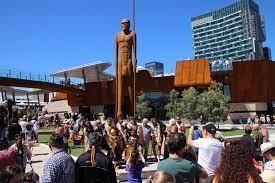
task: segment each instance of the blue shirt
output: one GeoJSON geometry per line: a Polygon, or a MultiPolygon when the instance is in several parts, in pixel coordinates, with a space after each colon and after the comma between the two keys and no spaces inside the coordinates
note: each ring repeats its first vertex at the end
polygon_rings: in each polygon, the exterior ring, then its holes
{"type": "MultiPolygon", "coordinates": [[[[192,138],[192,140],[196,140],[200,138],[202,138],[202,132],[198,129],[199,130],[194,130],[192,138]]],[[[192,147],[193,151],[198,152],[198,148],[194,147],[192,147]]]]}
{"type": "Polygon", "coordinates": [[[132,167],[131,163],[127,162],[126,165],[126,170],[129,171],[128,174],[128,182],[131,183],[140,183],[142,182],[141,175],[142,170],[145,166],[145,165],[142,161],[138,161],[135,167],[132,167]]]}
{"type": "Polygon", "coordinates": [[[64,150],[60,149],[53,153],[53,154],[47,161],[45,165],[43,170],[43,174],[41,179],[41,183],[74,183],[75,181],[75,165],[74,161],[71,156],[67,154],[64,150]]]}

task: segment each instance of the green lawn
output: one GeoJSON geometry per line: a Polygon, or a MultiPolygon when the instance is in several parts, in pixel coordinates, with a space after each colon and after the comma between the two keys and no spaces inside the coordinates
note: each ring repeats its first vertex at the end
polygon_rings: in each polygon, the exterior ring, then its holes
{"type": "MultiPolygon", "coordinates": [[[[244,134],[244,130],[241,130],[235,129],[233,130],[220,130],[221,133],[226,137],[232,136],[243,135],[244,134]]],[[[187,138],[189,134],[189,128],[187,128],[185,133],[186,137],[187,138]]]]}
{"type": "Polygon", "coordinates": [[[39,129],[39,132],[52,131],[54,131],[55,127],[51,127],[53,126],[49,127],[43,127],[39,129]]]}
{"type": "MultiPolygon", "coordinates": [[[[76,145],[74,146],[73,142],[69,142],[69,145],[71,150],[71,154],[75,156],[78,156],[84,152],[84,145],[76,145]]],[[[51,136],[50,132],[49,134],[39,134],[39,143],[41,143],[48,144],[50,136],[51,136]]]]}
{"type": "MultiPolygon", "coordinates": [[[[71,150],[71,154],[75,156],[78,156],[84,152],[84,145],[76,145],[74,146],[73,142],[70,142],[69,145],[71,150]]],[[[223,135],[227,137],[231,136],[242,135],[244,132],[244,130],[220,130],[223,134],[223,135]]],[[[48,134],[39,134],[39,142],[41,143],[48,144],[48,143],[51,133],[46,133],[48,134]]],[[[189,133],[189,129],[186,129],[186,137],[187,137],[189,133]]],[[[51,127],[46,130],[46,128],[45,127],[45,131],[49,131],[50,129],[54,130],[51,127]]],[[[151,148],[150,147],[149,153],[151,152],[151,148]]]]}
{"type": "Polygon", "coordinates": [[[244,134],[244,130],[242,130],[236,129],[238,130],[220,130],[225,137],[233,136],[242,135],[244,134]]]}

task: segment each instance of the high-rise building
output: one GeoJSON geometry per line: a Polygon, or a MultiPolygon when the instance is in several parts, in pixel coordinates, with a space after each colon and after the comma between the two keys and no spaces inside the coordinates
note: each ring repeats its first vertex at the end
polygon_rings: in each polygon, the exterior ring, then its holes
{"type": "Polygon", "coordinates": [[[271,49],[268,47],[264,47],[263,50],[264,58],[269,59],[267,60],[272,60],[271,49]]]}
{"type": "Polygon", "coordinates": [[[193,46],[195,58],[207,57],[212,63],[221,63],[230,62],[234,60],[248,60],[261,59],[264,57],[263,52],[263,43],[265,40],[265,32],[264,19],[260,15],[258,5],[252,0],[242,0],[218,10],[197,16],[192,18],[193,46]]]}
{"type": "Polygon", "coordinates": [[[145,68],[149,70],[149,72],[150,70],[153,76],[158,75],[163,75],[164,73],[164,68],[163,63],[158,62],[156,61],[152,61],[154,62],[150,62],[145,64],[145,68]]]}

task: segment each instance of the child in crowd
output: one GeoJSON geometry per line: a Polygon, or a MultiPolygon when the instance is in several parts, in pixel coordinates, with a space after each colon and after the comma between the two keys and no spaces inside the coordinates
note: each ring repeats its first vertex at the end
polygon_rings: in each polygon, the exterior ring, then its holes
{"type": "Polygon", "coordinates": [[[18,165],[22,168],[23,172],[25,172],[25,168],[26,168],[27,161],[30,161],[31,159],[31,153],[28,148],[23,142],[21,135],[19,135],[19,134],[15,136],[15,144],[11,146],[16,148],[16,153],[15,158],[18,165]]]}
{"type": "Polygon", "coordinates": [[[137,143],[136,134],[135,130],[131,130],[130,133],[130,137],[128,139],[128,144],[126,145],[125,154],[124,161],[128,161],[129,158],[131,154],[136,148],[137,143]]]}
{"type": "Polygon", "coordinates": [[[149,177],[149,178],[147,182],[148,183],[176,183],[174,176],[173,176],[170,174],[166,172],[160,171],[159,171],[155,173],[154,176],[149,177]]]}
{"type": "Polygon", "coordinates": [[[140,153],[136,150],[134,150],[131,154],[129,159],[128,160],[126,164],[126,169],[128,172],[128,182],[131,183],[142,183],[141,175],[142,171],[142,170],[145,166],[145,160],[142,154],[140,153]]]}
{"type": "Polygon", "coordinates": [[[35,142],[36,136],[31,124],[27,124],[25,134],[25,143],[28,147],[30,152],[32,152],[32,148],[35,142]]]}

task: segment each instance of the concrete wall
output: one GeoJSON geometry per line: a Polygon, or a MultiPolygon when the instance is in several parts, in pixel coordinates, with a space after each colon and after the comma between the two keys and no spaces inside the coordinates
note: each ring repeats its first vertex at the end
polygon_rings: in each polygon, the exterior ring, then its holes
{"type": "Polygon", "coordinates": [[[71,113],[79,113],[79,106],[69,106],[68,104],[68,100],[61,100],[57,101],[49,102],[48,105],[46,105],[43,109],[43,111],[48,111],[50,113],[62,113],[66,112],[71,113]]]}
{"type": "Polygon", "coordinates": [[[104,105],[91,105],[90,108],[90,112],[93,113],[97,113],[95,114],[102,113],[103,113],[104,107],[104,105]]]}
{"type": "Polygon", "coordinates": [[[267,111],[267,103],[263,102],[248,102],[246,103],[231,103],[230,106],[230,112],[248,112],[263,111],[267,111]]]}

